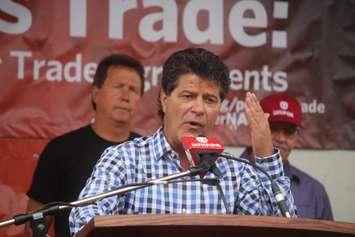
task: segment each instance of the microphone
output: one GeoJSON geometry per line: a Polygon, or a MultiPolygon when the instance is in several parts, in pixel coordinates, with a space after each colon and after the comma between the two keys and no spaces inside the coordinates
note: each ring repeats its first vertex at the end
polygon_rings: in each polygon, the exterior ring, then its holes
{"type": "Polygon", "coordinates": [[[221,197],[223,203],[226,209],[226,214],[231,214],[231,212],[221,186],[220,183],[219,178],[222,178],[222,173],[215,164],[215,162],[220,154],[224,151],[224,146],[219,142],[217,138],[200,136],[196,137],[192,136],[185,136],[181,138],[181,140],[183,146],[188,160],[190,164],[194,167],[201,167],[202,169],[199,174],[202,179],[205,176],[206,172],[210,170],[218,179],[215,179],[213,184],[210,185],[215,185],[221,197]]]}
{"type": "Polygon", "coordinates": [[[191,166],[196,167],[200,167],[205,168],[199,174],[201,178],[205,175],[208,170],[211,170],[219,179],[222,175],[218,168],[215,166],[215,162],[220,154],[224,151],[224,147],[220,143],[217,138],[208,136],[209,137],[199,136],[198,137],[192,136],[184,136],[180,139],[183,146],[188,160],[191,166]]]}

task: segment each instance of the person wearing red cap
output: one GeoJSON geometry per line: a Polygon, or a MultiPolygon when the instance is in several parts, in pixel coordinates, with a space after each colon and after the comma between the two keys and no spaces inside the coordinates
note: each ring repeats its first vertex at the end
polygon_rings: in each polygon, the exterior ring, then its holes
{"type": "MultiPolygon", "coordinates": [[[[297,134],[300,128],[302,128],[302,112],[300,104],[297,100],[284,93],[279,93],[267,96],[260,101],[260,105],[265,113],[269,114],[268,118],[270,125],[272,138],[274,146],[279,148],[282,157],[285,174],[290,178],[291,184],[291,190],[294,197],[297,210],[298,217],[317,219],[333,220],[333,216],[329,199],[324,187],[321,183],[309,175],[289,163],[289,156],[292,150],[297,145],[297,134]]],[[[253,160],[253,156],[251,147],[247,147],[240,157],[253,160]]]]}

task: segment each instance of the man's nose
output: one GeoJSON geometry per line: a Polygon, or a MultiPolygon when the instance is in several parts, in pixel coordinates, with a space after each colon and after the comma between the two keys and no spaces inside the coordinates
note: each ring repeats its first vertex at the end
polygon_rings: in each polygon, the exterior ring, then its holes
{"type": "Polygon", "coordinates": [[[130,93],[129,88],[123,87],[121,91],[121,99],[125,101],[129,101],[130,93]]]}
{"type": "Polygon", "coordinates": [[[195,99],[192,106],[192,111],[199,115],[204,113],[205,111],[205,105],[203,99],[198,97],[198,98],[195,99]]]}
{"type": "Polygon", "coordinates": [[[279,142],[285,142],[287,138],[287,137],[283,131],[279,130],[277,131],[272,131],[272,136],[273,140],[275,140],[279,142]]]}

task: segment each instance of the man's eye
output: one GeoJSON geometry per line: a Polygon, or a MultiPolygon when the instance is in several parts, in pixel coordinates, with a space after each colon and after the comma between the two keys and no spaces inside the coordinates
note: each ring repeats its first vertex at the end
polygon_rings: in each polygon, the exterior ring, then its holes
{"type": "Polygon", "coordinates": [[[297,133],[297,129],[293,128],[287,128],[286,130],[285,128],[285,133],[290,136],[293,135],[297,133]]]}
{"type": "Polygon", "coordinates": [[[214,97],[210,97],[206,99],[206,100],[208,104],[213,104],[217,103],[217,99],[213,98],[214,97]]]}
{"type": "Polygon", "coordinates": [[[190,94],[183,94],[182,97],[186,99],[191,99],[192,97],[192,95],[190,94]]]}
{"type": "Polygon", "coordinates": [[[135,93],[139,93],[138,89],[135,87],[130,87],[130,91],[134,92],[135,93]]]}
{"type": "Polygon", "coordinates": [[[123,85],[121,84],[118,84],[114,85],[114,88],[118,88],[119,89],[123,87],[123,85]]]}

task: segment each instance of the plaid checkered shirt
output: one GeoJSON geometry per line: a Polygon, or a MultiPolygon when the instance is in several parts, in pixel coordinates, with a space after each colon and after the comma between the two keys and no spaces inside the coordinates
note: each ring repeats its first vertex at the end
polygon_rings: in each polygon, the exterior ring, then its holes
{"type": "MultiPolygon", "coordinates": [[[[69,223],[72,235],[76,233],[95,216],[100,215],[133,214],[169,214],[180,213],[203,214],[223,214],[230,210],[233,214],[250,215],[270,215],[281,216],[276,200],[271,190],[270,180],[249,165],[220,157],[215,163],[223,176],[218,178],[222,192],[214,185],[199,181],[199,176],[184,178],[184,182],[176,182],[156,185],[129,192],[119,196],[114,196],[100,200],[94,204],[72,209],[69,219],[69,223]]],[[[123,185],[146,182],[147,181],[182,172],[179,160],[178,154],[172,150],[164,135],[161,127],[153,136],[138,138],[106,149],[94,169],[79,197],[82,198],[110,191],[118,188],[123,185]]],[[[265,170],[274,180],[285,195],[286,203],[290,211],[291,215],[295,215],[295,208],[293,199],[290,189],[290,183],[288,178],[284,176],[281,159],[278,151],[271,157],[257,158],[256,163],[265,170]]],[[[213,172],[208,172],[203,179],[210,179],[217,178],[213,172]]]]}

